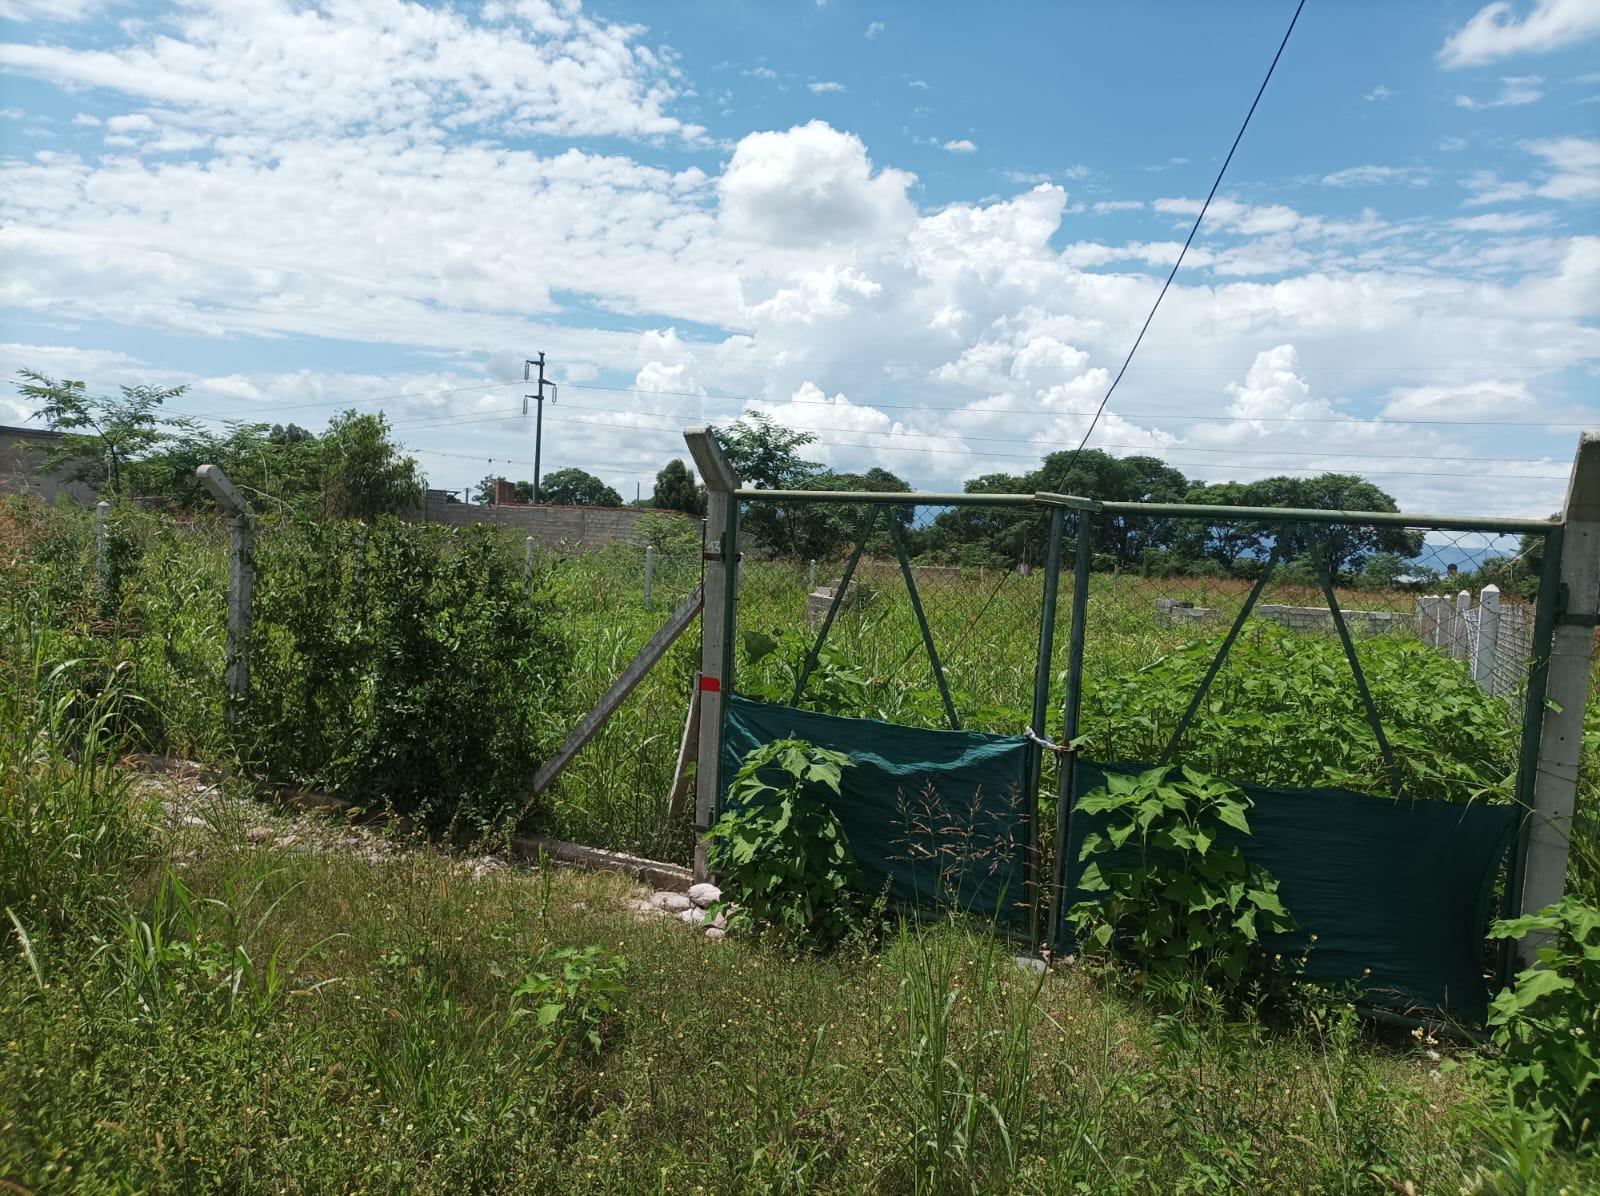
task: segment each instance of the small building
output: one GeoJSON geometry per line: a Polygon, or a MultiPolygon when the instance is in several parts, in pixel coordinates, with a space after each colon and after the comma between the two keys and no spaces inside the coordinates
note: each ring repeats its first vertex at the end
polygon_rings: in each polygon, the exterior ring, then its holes
{"type": "Polygon", "coordinates": [[[0,425],[0,494],[25,494],[51,502],[63,495],[74,502],[92,506],[100,497],[93,487],[81,482],[72,481],[61,471],[48,472],[44,468],[45,454],[62,440],[63,434],[45,429],[0,425]]]}

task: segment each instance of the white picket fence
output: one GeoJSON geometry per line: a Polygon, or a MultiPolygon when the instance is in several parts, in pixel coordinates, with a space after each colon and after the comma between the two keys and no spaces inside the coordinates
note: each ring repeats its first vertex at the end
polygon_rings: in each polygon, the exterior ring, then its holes
{"type": "Polygon", "coordinates": [[[1487,693],[1509,697],[1519,692],[1526,678],[1532,651],[1532,612],[1527,606],[1502,604],[1500,590],[1492,584],[1481,590],[1476,604],[1468,591],[1463,590],[1453,599],[1443,595],[1424,596],[1417,600],[1416,622],[1419,635],[1426,642],[1467,663],[1475,680],[1487,693]]]}

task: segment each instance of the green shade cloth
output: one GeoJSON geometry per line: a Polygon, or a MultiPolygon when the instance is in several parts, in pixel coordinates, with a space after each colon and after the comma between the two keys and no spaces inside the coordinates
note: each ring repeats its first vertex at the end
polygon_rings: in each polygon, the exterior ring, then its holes
{"type": "MultiPolygon", "coordinates": [[[[1248,815],[1252,834],[1238,838],[1247,859],[1266,868],[1280,883],[1280,896],[1298,924],[1297,932],[1268,939],[1269,948],[1293,958],[1310,944],[1305,975],[1316,981],[1356,984],[1369,1002],[1394,1008],[1435,1010],[1476,1025],[1487,1017],[1484,940],[1494,879],[1516,832],[1517,811],[1514,807],[1377,797],[1341,789],[1279,788],[1240,784],[1255,805],[1248,815]]],[[[1076,888],[1084,866],[1079,858],[1084,838],[1106,820],[1074,810],[1070,819],[1068,879],[1073,901],[1097,898],[1076,888]]],[[[1137,774],[1149,765],[1092,763],[1079,758],[1073,775],[1075,800],[1104,785],[1106,772],[1137,774]]],[[[1071,926],[1063,924],[1061,949],[1072,951],[1071,926]]]]}
{"type": "Polygon", "coordinates": [[[838,816],[872,893],[886,892],[892,902],[922,905],[954,904],[969,911],[1008,920],[1020,917],[1027,872],[1027,828],[1020,795],[1028,741],[974,732],[922,729],[865,719],[834,716],[729,695],[723,746],[723,776],[730,781],[745,754],[764,743],[788,737],[848,754],[854,766],[844,770],[839,798],[824,790],[816,792],[838,816]]]}

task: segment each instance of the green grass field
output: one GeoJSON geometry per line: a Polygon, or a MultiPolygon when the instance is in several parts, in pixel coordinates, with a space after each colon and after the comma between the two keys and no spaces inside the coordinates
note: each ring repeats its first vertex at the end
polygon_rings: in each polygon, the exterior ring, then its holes
{"type": "MultiPolygon", "coordinates": [[[[115,612],[97,605],[90,537],[80,514],[7,508],[0,527],[0,967],[0,1188],[28,1191],[1128,1192],[1580,1192],[1600,1189],[1600,1159],[1553,1148],[1547,1130],[1515,1110],[1477,1051],[1361,1021],[1337,999],[1308,999],[1266,1026],[1200,1003],[1179,1008],[1143,997],[1129,977],[1080,967],[1034,977],[982,925],[902,926],[823,958],[744,941],[710,942],[672,921],[638,920],[623,907],[633,885],[611,876],[482,868],[423,840],[370,849],[354,833],[329,838],[256,805],[243,778],[208,798],[118,765],[131,748],[229,763],[221,697],[224,540],[217,525],[137,517],[137,567],[115,612]]],[[[1194,730],[1194,750],[1269,780],[1293,774],[1373,776],[1351,683],[1321,647],[1288,658],[1275,628],[1253,629],[1194,730]]],[[[1102,757],[1146,754],[1205,661],[1192,628],[1156,618],[1155,597],[1182,597],[1231,614],[1241,584],[1096,576],[1091,592],[1084,724],[1102,757]]],[[[688,830],[664,826],[665,800],[698,648],[691,632],[560,780],[541,819],[562,838],[685,860],[688,830]]],[[[560,707],[542,712],[554,739],[584,711],[698,578],[693,558],[660,561],[653,610],[643,609],[641,553],[620,549],[540,560],[541,587],[574,653],[560,707]]],[[[924,601],[965,722],[1015,734],[1031,703],[1041,579],[930,573],[924,601]]],[[[1393,670],[1373,647],[1374,687],[1439,795],[1500,801],[1515,758],[1515,709],[1478,696],[1456,662],[1396,645],[1393,670]],[[1449,720],[1430,717],[1441,692],[1461,704],[1449,720]]],[[[898,578],[876,565],[867,575],[878,596],[842,618],[826,683],[863,713],[936,727],[943,715],[898,578]]],[[[781,694],[804,620],[805,566],[749,559],[741,594],[744,624],[785,644],[744,673],[741,688],[781,694]]],[[[1595,903],[1600,712],[1591,707],[1571,887],[1595,903]]],[[[1351,607],[1409,604],[1411,596],[1349,592],[1351,607]]],[[[1052,668],[1057,706],[1067,651],[1064,610],[1052,668]]]]}

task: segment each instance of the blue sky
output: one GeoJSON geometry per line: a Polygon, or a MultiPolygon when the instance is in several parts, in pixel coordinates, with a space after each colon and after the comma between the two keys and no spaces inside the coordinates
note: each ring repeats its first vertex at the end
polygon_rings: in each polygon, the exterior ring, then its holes
{"type": "MultiPolygon", "coordinates": [[[[533,429],[520,415],[522,357],[546,350],[562,396],[546,421],[545,468],[587,467],[630,496],[682,447],[678,428],[759,409],[817,433],[816,455],[845,470],[882,465],[927,488],[947,488],[1075,444],[1153,300],[1287,24],[1292,3],[959,6],[870,2],[414,5],[387,0],[195,0],[173,7],[85,0],[0,0],[1,369],[35,368],[107,388],[130,381],[189,385],[176,409],[208,418],[322,423],[343,405],[387,412],[436,485],[460,487],[492,471],[525,477],[533,429]]],[[[1600,354],[1600,7],[1587,0],[1379,4],[1311,0],[1174,288],[1091,442],[1112,452],[1154,452],[1205,481],[1332,469],[1367,473],[1413,510],[1542,515],[1558,507],[1577,426],[1600,424],[1594,363],[1600,354]]],[[[0,421],[27,414],[0,397],[0,421]]]]}

